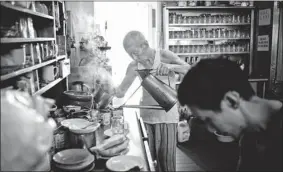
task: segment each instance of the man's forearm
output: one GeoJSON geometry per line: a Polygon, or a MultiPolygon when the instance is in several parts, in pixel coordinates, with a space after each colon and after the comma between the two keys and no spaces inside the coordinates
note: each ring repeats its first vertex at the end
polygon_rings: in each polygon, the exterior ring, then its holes
{"type": "Polygon", "coordinates": [[[186,74],[188,70],[189,70],[191,66],[189,64],[183,65],[173,64],[169,64],[169,69],[175,72],[183,74],[186,74]]]}

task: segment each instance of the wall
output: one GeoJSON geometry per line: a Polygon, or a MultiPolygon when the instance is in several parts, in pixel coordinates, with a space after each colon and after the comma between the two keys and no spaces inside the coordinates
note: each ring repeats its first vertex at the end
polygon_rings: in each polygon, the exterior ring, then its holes
{"type": "Polygon", "coordinates": [[[95,3],[92,1],[66,1],[66,10],[71,12],[70,19],[69,28],[72,27],[73,36],[75,40],[75,48],[72,48],[71,55],[71,74],[69,77],[69,82],[70,84],[75,81],[82,81],[92,88],[95,88],[95,81],[98,79],[105,83],[111,82],[111,68],[107,72],[106,68],[109,69],[107,65],[106,51],[101,51],[98,47],[104,45],[105,41],[101,41],[102,37],[99,37],[100,33],[100,26],[96,25],[95,8],[95,3]]]}
{"type": "MultiPolygon", "coordinates": [[[[95,2],[95,15],[97,18],[96,22],[100,24],[101,28],[101,32],[105,35],[104,28],[104,24],[107,20],[108,28],[107,26],[106,36],[110,46],[112,47],[110,51],[106,54],[109,56],[112,69],[113,81],[115,86],[118,86],[122,81],[125,75],[128,64],[133,60],[129,56],[125,51],[122,44],[124,36],[126,35],[126,33],[132,30],[138,30],[144,33],[145,37],[149,39],[149,43],[153,46],[153,38],[155,35],[153,30],[149,31],[150,26],[149,23],[150,16],[149,11],[154,7],[154,3],[148,2],[95,2]]],[[[123,99],[114,99],[113,104],[116,105],[122,104],[136,89],[140,85],[140,81],[137,78],[132,85],[128,91],[123,99]]],[[[128,104],[138,104],[141,96],[141,88],[128,102],[128,104]]]]}

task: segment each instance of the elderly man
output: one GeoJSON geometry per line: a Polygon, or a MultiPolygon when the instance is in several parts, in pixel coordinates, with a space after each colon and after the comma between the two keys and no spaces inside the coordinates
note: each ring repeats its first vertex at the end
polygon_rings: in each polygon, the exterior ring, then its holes
{"type": "MultiPolygon", "coordinates": [[[[127,69],[125,77],[119,87],[116,88],[115,92],[115,96],[119,98],[123,97],[137,76],[137,70],[142,69],[156,69],[155,76],[171,86],[173,88],[175,88],[175,72],[181,73],[185,74],[190,66],[173,53],[166,50],[152,49],[142,33],[138,31],[132,31],[127,33],[124,39],[123,44],[125,50],[134,61],[130,63],[127,69]]],[[[157,110],[141,109],[141,116],[145,124],[149,137],[149,143],[152,156],[157,160],[158,168],[161,171],[175,171],[176,169],[175,165],[176,149],[176,138],[177,124],[179,120],[179,117],[176,105],[170,111],[166,112],[163,110],[157,110]]],[[[153,105],[158,103],[144,90],[143,90],[143,95],[141,105],[153,105]]]]}
{"type": "Polygon", "coordinates": [[[206,59],[202,60],[188,71],[178,89],[178,98],[181,105],[188,106],[195,116],[206,123],[209,128],[213,128],[217,131],[234,137],[239,140],[241,150],[238,165],[238,170],[242,171],[282,171],[282,118],[283,112],[282,103],[278,101],[263,99],[256,96],[249,83],[248,78],[236,63],[230,61],[223,58],[217,59],[206,59]]]}

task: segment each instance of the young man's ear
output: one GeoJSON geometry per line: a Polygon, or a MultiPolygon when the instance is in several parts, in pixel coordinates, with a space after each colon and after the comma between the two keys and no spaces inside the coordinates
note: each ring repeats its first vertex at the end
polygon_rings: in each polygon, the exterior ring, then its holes
{"type": "Polygon", "coordinates": [[[238,92],[234,91],[230,91],[226,93],[225,94],[223,98],[221,103],[224,103],[225,105],[234,109],[237,109],[239,107],[240,101],[240,96],[238,92]]]}

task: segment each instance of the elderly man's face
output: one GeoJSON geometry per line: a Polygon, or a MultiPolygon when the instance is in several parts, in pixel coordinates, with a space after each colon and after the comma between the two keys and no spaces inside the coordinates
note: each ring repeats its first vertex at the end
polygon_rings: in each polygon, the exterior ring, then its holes
{"type": "Polygon", "coordinates": [[[152,58],[148,56],[147,51],[148,46],[144,41],[143,43],[139,43],[133,44],[129,47],[127,49],[128,54],[132,57],[132,59],[139,63],[141,63],[144,67],[149,68],[152,66],[152,62],[153,60],[152,58]]]}

